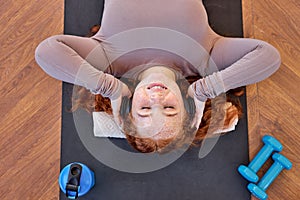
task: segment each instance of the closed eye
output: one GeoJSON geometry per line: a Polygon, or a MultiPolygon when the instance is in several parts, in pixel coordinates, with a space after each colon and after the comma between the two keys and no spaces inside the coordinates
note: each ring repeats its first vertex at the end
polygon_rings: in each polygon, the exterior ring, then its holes
{"type": "MultiPolygon", "coordinates": [[[[169,109],[167,108],[172,109],[176,109],[172,106],[164,106],[164,109],[169,109]]],[[[142,110],[147,109],[152,109],[149,107],[141,107],[142,110]]]]}
{"type": "Polygon", "coordinates": [[[170,114],[166,114],[167,117],[173,117],[177,115],[179,113],[174,113],[170,114]]]}
{"type": "Polygon", "coordinates": [[[143,107],[142,106],[138,112],[138,115],[141,117],[149,117],[150,116],[151,108],[152,107],[144,106],[143,107]]]}
{"type": "Polygon", "coordinates": [[[150,114],[145,114],[147,115],[139,114],[138,112],[138,116],[143,118],[148,117],[150,117],[150,114]]]}
{"type": "Polygon", "coordinates": [[[177,115],[178,113],[178,111],[176,110],[174,106],[164,106],[164,114],[169,117],[172,117],[177,115]]]}
{"type": "Polygon", "coordinates": [[[150,109],[150,107],[142,107],[141,109],[143,110],[150,109]]]}

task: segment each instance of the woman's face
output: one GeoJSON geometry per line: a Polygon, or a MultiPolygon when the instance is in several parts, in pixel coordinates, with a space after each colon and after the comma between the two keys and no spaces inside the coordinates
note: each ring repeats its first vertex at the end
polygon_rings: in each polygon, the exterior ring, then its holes
{"type": "Polygon", "coordinates": [[[162,74],[154,74],[149,76],[138,84],[133,96],[132,107],[132,113],[134,124],[136,125],[139,136],[142,137],[151,138],[156,140],[161,139],[165,139],[172,138],[177,135],[180,130],[182,130],[182,125],[185,111],[182,97],[181,92],[176,82],[170,79],[162,74]]]}

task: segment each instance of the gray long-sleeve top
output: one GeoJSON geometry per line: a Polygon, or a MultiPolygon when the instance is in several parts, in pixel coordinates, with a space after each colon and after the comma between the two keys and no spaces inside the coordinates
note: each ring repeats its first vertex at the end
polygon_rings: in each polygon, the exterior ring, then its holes
{"type": "Polygon", "coordinates": [[[63,35],[53,36],[43,41],[36,50],[36,61],[48,74],[60,80],[81,85],[94,92],[109,97],[116,95],[121,82],[115,77],[125,77],[136,78],[140,72],[149,67],[158,65],[168,67],[184,77],[189,76],[201,76],[201,78],[193,84],[196,96],[199,100],[204,101],[208,98],[212,98],[231,89],[258,82],[266,78],[276,71],[280,65],[280,55],[274,47],[264,41],[253,39],[224,37],[217,34],[209,27],[207,15],[202,2],[198,0],[107,0],[105,4],[101,27],[98,33],[91,38],[63,35]]]}

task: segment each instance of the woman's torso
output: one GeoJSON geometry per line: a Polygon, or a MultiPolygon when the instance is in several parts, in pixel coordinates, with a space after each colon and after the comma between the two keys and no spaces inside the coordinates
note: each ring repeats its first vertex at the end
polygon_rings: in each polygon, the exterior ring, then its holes
{"type": "Polygon", "coordinates": [[[138,73],[139,70],[152,65],[164,65],[175,69],[181,71],[184,76],[192,76],[199,75],[206,65],[209,58],[209,53],[218,35],[212,31],[208,24],[207,15],[201,0],[106,0],[104,10],[100,31],[92,38],[100,40],[103,47],[111,64],[110,73],[120,77],[129,70],[134,71],[133,74],[138,73]]]}

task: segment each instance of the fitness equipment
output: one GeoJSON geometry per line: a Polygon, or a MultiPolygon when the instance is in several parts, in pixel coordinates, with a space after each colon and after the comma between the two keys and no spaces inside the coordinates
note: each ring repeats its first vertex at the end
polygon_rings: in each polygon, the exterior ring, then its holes
{"type": "Polygon", "coordinates": [[[251,182],[248,186],[248,189],[253,195],[262,200],[266,200],[268,196],[266,192],[265,191],[280,173],[284,168],[288,170],[290,170],[292,167],[292,163],[284,156],[280,154],[276,153],[272,155],[272,157],[274,161],[273,165],[270,168],[262,178],[258,184],[256,185],[252,183],[251,182]]]}
{"type": "Polygon", "coordinates": [[[259,170],[268,159],[274,151],[278,152],[282,151],[282,146],[280,142],[273,137],[268,135],[265,135],[262,139],[265,145],[263,147],[254,158],[250,163],[248,166],[242,165],[239,166],[238,170],[241,175],[246,179],[251,182],[252,182],[256,183],[259,179],[256,173],[259,171],[259,170]]]}
{"type": "Polygon", "coordinates": [[[86,165],[79,163],[72,163],[64,167],[60,174],[59,179],[59,184],[61,189],[66,195],[69,199],[75,199],[79,196],[83,196],[84,195],[93,187],[95,183],[95,179],[93,171],[90,170],[86,165]]]}

